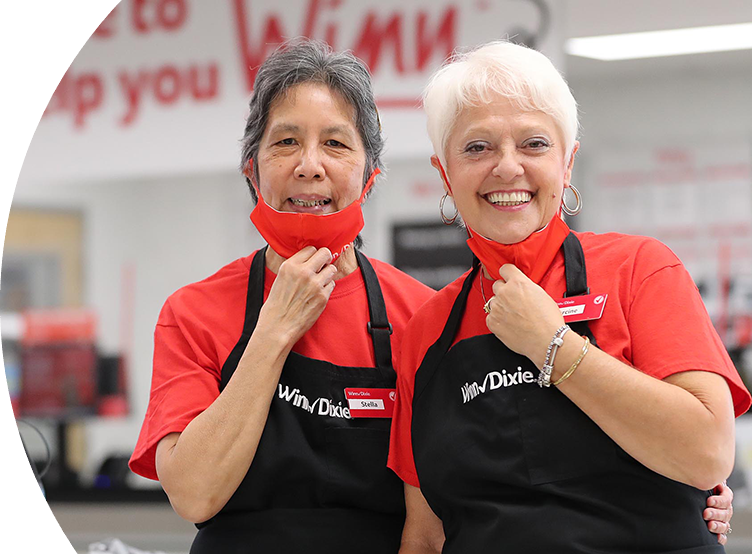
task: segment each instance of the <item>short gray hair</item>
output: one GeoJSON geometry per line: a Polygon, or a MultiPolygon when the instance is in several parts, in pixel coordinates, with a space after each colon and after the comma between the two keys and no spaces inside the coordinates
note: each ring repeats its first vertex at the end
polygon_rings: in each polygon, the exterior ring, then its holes
{"type": "Polygon", "coordinates": [[[500,95],[517,104],[521,109],[533,111],[538,110],[548,114],[553,118],[563,135],[566,158],[571,157],[579,127],[576,102],[565,80],[547,57],[535,50],[506,41],[496,41],[481,46],[466,53],[457,53],[432,76],[424,92],[423,103],[428,122],[428,133],[436,154],[446,166],[445,148],[456,119],[463,108],[470,105],[477,105],[491,101],[493,95],[500,95]]]}
{"type": "MultiPolygon", "coordinates": [[[[379,118],[374,97],[370,75],[364,63],[349,52],[335,52],[324,42],[305,39],[296,39],[282,45],[263,62],[256,76],[253,93],[250,100],[250,110],[242,140],[241,172],[245,169],[247,163],[253,157],[253,173],[258,175],[258,149],[267,124],[272,103],[292,87],[305,83],[319,83],[340,94],[355,111],[356,126],[365,149],[366,163],[363,179],[364,186],[373,169],[381,166],[381,157],[384,145],[379,118]]],[[[245,178],[255,203],[258,199],[250,180],[245,178]]]]}

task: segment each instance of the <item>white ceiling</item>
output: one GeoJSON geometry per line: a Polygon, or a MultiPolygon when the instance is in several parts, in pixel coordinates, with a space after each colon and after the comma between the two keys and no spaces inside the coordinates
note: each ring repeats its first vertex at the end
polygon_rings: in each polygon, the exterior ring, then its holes
{"type": "MultiPolygon", "coordinates": [[[[752,22],[752,0],[553,0],[567,2],[564,33],[567,38],[574,37],[726,24],[752,22]]],[[[681,73],[694,73],[704,75],[735,72],[752,73],[752,50],[606,62],[571,56],[566,57],[568,80],[584,81],[592,79],[671,77],[681,73]]]]}

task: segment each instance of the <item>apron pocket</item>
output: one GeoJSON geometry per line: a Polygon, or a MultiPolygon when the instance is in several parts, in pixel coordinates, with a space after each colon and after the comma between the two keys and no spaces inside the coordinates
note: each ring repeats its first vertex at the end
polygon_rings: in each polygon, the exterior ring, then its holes
{"type": "Polygon", "coordinates": [[[580,478],[595,474],[617,470],[619,462],[616,453],[617,445],[583,412],[563,394],[555,389],[540,389],[531,387],[518,398],[518,406],[523,447],[531,483],[537,485],[567,479],[580,478]]]}
{"type": "Polygon", "coordinates": [[[404,513],[404,491],[402,483],[396,475],[386,466],[389,440],[389,429],[344,427],[346,428],[326,428],[326,446],[327,476],[324,493],[324,507],[354,507],[388,513],[404,513]]]}

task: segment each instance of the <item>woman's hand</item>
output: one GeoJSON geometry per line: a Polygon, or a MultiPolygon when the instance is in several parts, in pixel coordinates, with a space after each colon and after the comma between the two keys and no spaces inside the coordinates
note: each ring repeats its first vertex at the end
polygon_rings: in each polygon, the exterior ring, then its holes
{"type": "Polygon", "coordinates": [[[405,483],[404,487],[405,491],[406,518],[403,530],[400,549],[398,554],[439,554],[442,550],[445,540],[442,522],[428,505],[419,488],[414,487],[405,483]]]}
{"type": "Polygon", "coordinates": [[[253,461],[268,416],[269,410],[285,361],[292,347],[320,316],[334,287],[333,278],[336,272],[329,250],[306,247],[281,264],[267,300],[260,311],[258,323],[227,386],[211,405],[191,421],[182,433],[172,433],[161,440],[157,448],[156,465],[158,477],[176,512],[182,517],[195,523],[206,521],[218,513],[237,489],[253,461]]]}
{"type": "Polygon", "coordinates": [[[713,489],[714,495],[708,497],[707,503],[708,507],[704,510],[703,515],[704,519],[708,522],[708,529],[712,532],[718,534],[718,541],[720,545],[725,545],[727,541],[727,535],[731,529],[730,521],[733,514],[733,492],[724,481],[713,489]]]}
{"type": "Polygon", "coordinates": [[[563,316],[553,299],[539,286],[532,281],[515,266],[511,264],[505,264],[499,271],[501,278],[493,284],[493,297],[489,302],[490,312],[485,320],[489,329],[509,348],[515,352],[529,358],[540,369],[544,364],[546,350],[556,330],[564,324],[563,316]]]}
{"type": "Polygon", "coordinates": [[[291,348],[311,327],[322,313],[334,288],[334,277],[338,270],[332,263],[332,253],[326,248],[317,249],[311,245],[304,248],[282,263],[268,297],[261,310],[258,323],[260,327],[270,329],[284,337],[291,348]]]}

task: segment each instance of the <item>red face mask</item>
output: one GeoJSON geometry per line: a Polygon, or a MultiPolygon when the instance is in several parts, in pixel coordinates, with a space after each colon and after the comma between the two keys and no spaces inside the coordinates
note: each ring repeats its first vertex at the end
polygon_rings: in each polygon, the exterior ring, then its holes
{"type": "Polygon", "coordinates": [[[467,227],[470,238],[466,241],[471,250],[483,264],[491,277],[495,280],[500,279],[499,270],[502,265],[509,263],[513,264],[535,283],[539,284],[570,231],[567,225],[559,215],[555,215],[545,228],[532,234],[522,241],[517,243],[508,245],[495,242],[479,234],[467,227]]]}
{"type": "MultiPolygon", "coordinates": [[[[311,245],[317,248],[327,247],[331,252],[334,261],[350,247],[364,226],[364,222],[361,205],[376,176],[381,172],[377,167],[370,176],[360,197],[354,202],[342,210],[332,213],[319,215],[315,214],[277,211],[264,201],[259,188],[253,178],[251,180],[258,195],[258,202],[249,217],[259,232],[273,250],[284,258],[289,258],[305,247],[311,245]]],[[[248,166],[252,167],[251,159],[248,166]]]]}
{"type": "MultiPolygon", "coordinates": [[[[469,237],[467,243],[470,249],[481,262],[491,277],[495,280],[500,279],[499,270],[502,265],[509,263],[513,264],[535,283],[539,284],[570,231],[570,229],[557,212],[549,223],[542,229],[533,233],[525,239],[517,243],[507,245],[492,240],[478,233],[466,226],[469,237]]],[[[443,166],[439,164],[440,170],[451,193],[451,188],[443,166]]]]}

